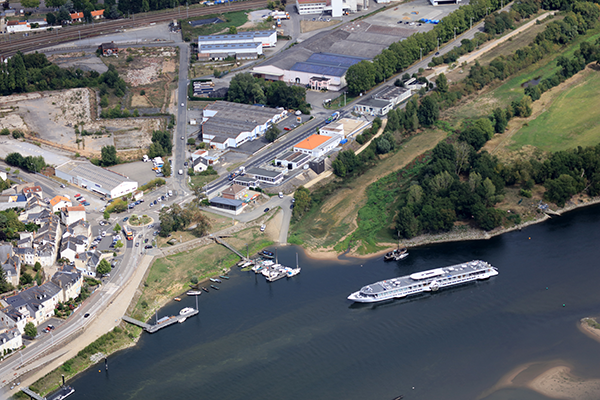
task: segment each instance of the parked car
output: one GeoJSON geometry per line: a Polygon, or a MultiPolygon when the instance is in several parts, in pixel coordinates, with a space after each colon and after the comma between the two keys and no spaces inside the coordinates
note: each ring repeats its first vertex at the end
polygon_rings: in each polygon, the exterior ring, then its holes
{"type": "Polygon", "coordinates": [[[144,242],[144,243],[148,243],[148,239],[146,238],[144,242]]]}
{"type": "Polygon", "coordinates": [[[184,162],[184,166],[187,167],[188,167],[188,162],[184,162]]]}
{"type": "Polygon", "coordinates": [[[292,129],[288,126],[287,126],[283,128],[285,131],[288,131],[292,129]]]}
{"type": "Polygon", "coordinates": [[[267,208],[264,209],[264,211],[265,213],[269,211],[271,209],[267,207],[267,208]]]}
{"type": "Polygon", "coordinates": [[[90,203],[86,201],[85,200],[82,204],[85,206],[90,206],[90,203]]]}
{"type": "Polygon", "coordinates": [[[150,249],[154,247],[151,245],[147,245],[143,248],[148,249],[150,249]]]}
{"type": "Polygon", "coordinates": [[[84,318],[87,318],[91,315],[89,313],[85,313],[84,316],[84,318]]]}
{"type": "Polygon", "coordinates": [[[46,327],[50,330],[54,330],[56,328],[52,325],[49,325],[46,327]]]}
{"type": "Polygon", "coordinates": [[[179,139],[184,140],[184,136],[180,136],[182,137],[179,139]]]}
{"type": "Polygon", "coordinates": [[[138,241],[135,245],[135,247],[139,247],[140,243],[138,241]]]}
{"type": "Polygon", "coordinates": [[[81,194],[77,193],[76,195],[75,193],[75,198],[81,197],[81,194]]]}
{"type": "Polygon", "coordinates": [[[61,184],[60,186],[61,188],[65,188],[67,187],[63,184],[61,184]]]}
{"type": "Polygon", "coordinates": [[[130,217],[125,217],[124,219],[123,217],[123,222],[127,222],[129,218],[130,217]]]}
{"type": "Polygon", "coordinates": [[[262,224],[264,225],[261,225],[260,230],[262,232],[264,232],[266,228],[266,225],[262,224]]]}
{"type": "Polygon", "coordinates": [[[433,55],[437,56],[441,53],[437,52],[433,55]]]}
{"type": "Polygon", "coordinates": [[[183,175],[183,171],[181,168],[178,172],[179,175],[183,175]]]}

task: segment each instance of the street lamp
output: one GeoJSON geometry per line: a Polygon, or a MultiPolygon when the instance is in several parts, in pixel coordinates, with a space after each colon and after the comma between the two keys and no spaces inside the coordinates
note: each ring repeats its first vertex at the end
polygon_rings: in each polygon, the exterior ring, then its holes
{"type": "Polygon", "coordinates": [[[420,59],[422,62],[422,52],[423,48],[420,48],[420,59]]]}
{"type": "Polygon", "coordinates": [[[456,31],[457,27],[454,27],[454,40],[456,40],[456,31]]]}
{"type": "Polygon", "coordinates": [[[470,29],[472,29],[472,25],[473,17],[471,17],[470,20],[470,29]]]}

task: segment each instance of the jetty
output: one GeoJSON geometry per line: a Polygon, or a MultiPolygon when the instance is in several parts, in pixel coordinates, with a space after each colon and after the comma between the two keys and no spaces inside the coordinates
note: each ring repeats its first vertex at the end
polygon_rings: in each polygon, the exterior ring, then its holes
{"type": "Polygon", "coordinates": [[[240,257],[245,262],[249,261],[248,258],[241,253],[230,245],[224,241],[222,237],[218,236],[208,235],[218,244],[220,244],[227,248],[240,257]]]}
{"type": "Polygon", "coordinates": [[[167,316],[157,320],[155,324],[149,324],[135,319],[127,316],[123,316],[122,319],[127,322],[138,326],[142,328],[149,333],[154,333],[163,328],[179,322],[183,322],[187,318],[197,315],[199,312],[198,308],[193,311],[184,315],[167,316]]]}
{"type": "Polygon", "coordinates": [[[24,387],[20,390],[22,391],[30,397],[30,399],[41,400],[46,400],[46,398],[44,397],[42,397],[38,394],[34,392],[28,387],[24,387]]]}

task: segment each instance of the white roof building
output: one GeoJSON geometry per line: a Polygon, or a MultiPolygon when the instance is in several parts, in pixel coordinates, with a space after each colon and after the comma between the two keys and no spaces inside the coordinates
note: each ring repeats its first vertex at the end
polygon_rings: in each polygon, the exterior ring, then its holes
{"type": "Polygon", "coordinates": [[[116,198],[134,192],[138,188],[138,183],[132,180],[127,177],[110,170],[96,166],[87,161],[69,161],[55,168],[56,176],[76,185],[110,198],[116,198]]]}

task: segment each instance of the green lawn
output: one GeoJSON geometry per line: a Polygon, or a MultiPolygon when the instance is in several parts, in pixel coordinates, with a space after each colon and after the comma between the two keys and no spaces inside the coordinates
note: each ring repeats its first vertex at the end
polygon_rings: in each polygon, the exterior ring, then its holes
{"type": "Polygon", "coordinates": [[[550,107],[534,120],[530,122],[513,136],[509,149],[514,150],[521,148],[526,145],[532,145],[546,151],[556,151],[569,149],[582,146],[596,145],[600,140],[600,76],[594,70],[583,82],[571,89],[559,94],[550,107]]]}
{"type": "Polygon", "coordinates": [[[183,36],[185,40],[190,40],[197,39],[197,36],[202,35],[209,35],[229,29],[231,27],[238,27],[244,24],[248,21],[247,11],[239,11],[237,12],[233,12],[221,14],[213,14],[205,16],[186,19],[182,20],[181,23],[183,36]],[[222,23],[204,25],[194,28],[187,22],[200,19],[209,19],[214,17],[217,17],[226,22],[222,23]]]}
{"type": "Polygon", "coordinates": [[[594,43],[600,36],[600,27],[590,31],[587,35],[580,37],[568,46],[561,48],[551,55],[525,69],[515,76],[505,81],[499,86],[489,91],[485,91],[480,95],[471,101],[467,102],[453,110],[451,119],[453,123],[459,123],[466,118],[476,118],[484,114],[490,114],[497,107],[504,108],[513,101],[518,100],[524,95],[524,89],[521,85],[528,81],[539,77],[544,78],[549,77],[556,72],[559,68],[556,63],[556,59],[560,56],[565,56],[570,59],[583,41],[594,43]]]}

